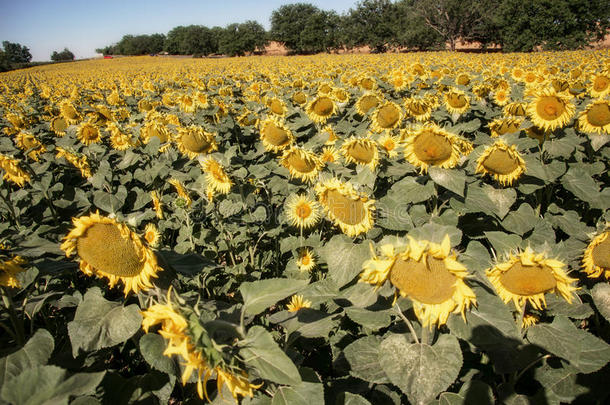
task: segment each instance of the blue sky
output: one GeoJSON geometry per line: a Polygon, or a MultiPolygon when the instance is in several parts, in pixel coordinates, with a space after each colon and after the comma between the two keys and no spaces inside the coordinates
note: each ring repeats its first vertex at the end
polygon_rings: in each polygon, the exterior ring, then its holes
{"type": "Polygon", "coordinates": [[[0,41],[6,40],[28,46],[35,62],[50,60],[50,55],[54,50],[61,51],[65,47],[71,50],[77,58],[95,57],[95,49],[117,42],[125,34],[139,34],[166,33],[174,27],[180,25],[198,24],[208,26],[225,26],[229,23],[256,20],[269,30],[271,12],[282,5],[301,1],[313,4],[323,10],[333,10],[342,13],[354,6],[357,0],[296,0],[292,1],[280,0],[175,0],[101,0],[94,2],[83,0],[0,0],[0,41]]]}

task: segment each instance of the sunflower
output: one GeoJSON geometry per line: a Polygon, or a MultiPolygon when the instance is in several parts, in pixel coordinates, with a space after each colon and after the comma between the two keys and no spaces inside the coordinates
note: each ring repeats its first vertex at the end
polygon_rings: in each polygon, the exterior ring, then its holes
{"type": "Polygon", "coordinates": [[[196,111],[198,107],[198,104],[193,96],[187,94],[183,94],[183,95],[179,97],[178,103],[181,110],[186,113],[192,113],[196,111]]]}
{"type": "Polygon", "coordinates": [[[610,230],[606,230],[606,231],[594,237],[586,249],[584,253],[582,265],[584,272],[591,278],[599,277],[603,275],[606,279],[610,279],[610,230]]]}
{"type": "Polygon", "coordinates": [[[88,122],[84,122],[77,128],[77,137],[83,144],[88,145],[102,141],[101,140],[101,135],[99,129],[94,125],[88,122]]]}
{"type": "Polygon", "coordinates": [[[116,123],[112,122],[107,125],[107,130],[111,133],[110,140],[111,145],[114,149],[123,151],[128,149],[130,147],[134,146],[130,136],[123,131],[116,123]]]}
{"type": "Polygon", "coordinates": [[[150,142],[153,137],[157,137],[161,143],[167,142],[170,136],[170,133],[166,126],[164,120],[160,116],[156,115],[151,115],[146,121],[140,130],[140,137],[145,145],[150,142]]]}
{"type": "Polygon", "coordinates": [[[303,229],[308,229],[316,225],[320,218],[320,206],[316,201],[302,195],[292,195],[285,201],[285,213],[291,225],[303,229]]]}
{"type": "Polygon", "coordinates": [[[381,132],[385,130],[391,130],[399,126],[403,116],[403,114],[399,106],[395,102],[387,101],[382,105],[377,107],[372,115],[372,129],[376,132],[381,132]]]}
{"type": "Polygon", "coordinates": [[[232,180],[228,176],[223,167],[217,160],[210,156],[203,159],[200,162],[202,169],[206,174],[207,189],[208,197],[218,194],[228,194],[233,184],[232,180]]]}
{"type": "Polygon", "coordinates": [[[298,178],[305,182],[311,183],[316,179],[323,164],[319,157],[307,150],[296,146],[294,146],[289,149],[285,150],[280,158],[281,164],[289,170],[291,178],[297,177],[298,178]]]}
{"type": "Polygon", "coordinates": [[[216,150],[218,148],[216,143],[214,134],[204,131],[203,128],[192,125],[188,127],[180,129],[176,140],[180,151],[185,155],[191,159],[194,159],[201,154],[206,154],[216,150]]]}
{"type": "Polygon", "coordinates": [[[508,146],[502,140],[498,140],[492,145],[486,148],[482,154],[477,160],[477,164],[475,173],[487,174],[493,177],[497,181],[503,185],[510,185],[522,175],[526,171],[525,162],[517,150],[515,145],[508,146]]]}
{"type": "Polygon", "coordinates": [[[209,399],[206,388],[207,381],[216,373],[218,393],[222,393],[222,389],[225,383],[237,402],[239,396],[253,397],[253,390],[260,387],[249,382],[247,374],[239,367],[228,365],[224,358],[224,353],[218,350],[218,346],[213,342],[203,343],[211,339],[200,339],[195,337],[193,330],[201,331],[203,327],[196,318],[189,317],[184,309],[172,303],[170,298],[171,288],[168,294],[166,304],[155,303],[142,313],[142,329],[147,333],[152,326],[160,324],[161,326],[158,332],[167,342],[167,346],[163,353],[166,356],[177,355],[181,357],[184,368],[181,379],[183,386],[187,383],[193,373],[197,372],[197,392],[200,399],[209,399]]]}
{"type": "Polygon", "coordinates": [[[341,88],[334,88],[332,92],[332,98],[338,102],[341,106],[345,105],[349,100],[349,93],[345,90],[341,88]]]}
{"type": "Polygon", "coordinates": [[[327,125],[322,128],[321,134],[326,134],[329,136],[328,137],[325,141],[325,145],[334,145],[335,143],[339,138],[331,125],[327,125]]]}
{"type": "Polygon", "coordinates": [[[153,287],[150,278],[157,278],[157,273],[162,270],[158,265],[155,254],[141,242],[140,238],[125,225],[111,218],[102,216],[98,212],[72,219],[74,227],[64,239],[61,247],[66,253],[67,258],[75,251],[80,259],[80,269],[88,276],[94,275],[107,278],[111,289],[119,281],[123,282],[125,296],[131,291],[136,293],[153,287]]]}
{"type": "Polygon", "coordinates": [[[366,93],[357,100],[355,104],[356,110],[360,116],[365,116],[368,112],[368,111],[372,109],[377,107],[381,102],[380,98],[376,95],[372,93],[366,93]]]}
{"type": "Polygon", "coordinates": [[[61,115],[69,125],[77,124],[82,118],[72,103],[68,100],[64,100],[60,105],[60,111],[61,115]]]}
{"type": "Polygon", "coordinates": [[[445,101],[445,106],[448,111],[452,114],[460,115],[467,111],[470,107],[470,102],[468,96],[462,92],[456,89],[452,89],[446,93],[444,97],[445,101]]]}
{"type": "Polygon", "coordinates": [[[290,146],[294,141],[294,137],[291,131],[278,120],[268,118],[260,123],[260,137],[266,150],[277,153],[290,146]]]}
{"type": "Polygon", "coordinates": [[[572,294],[577,288],[572,285],[578,279],[571,278],[567,275],[564,269],[566,265],[561,261],[547,258],[544,253],[535,253],[528,247],[525,251],[519,252],[515,255],[511,254],[506,262],[498,263],[492,268],[486,269],[486,274],[501,299],[506,303],[512,301],[520,313],[528,302],[536,309],[543,309],[546,305],[544,293],[553,292],[562,297],[570,304],[572,300],[572,294]]]}
{"type": "Polygon", "coordinates": [[[387,153],[390,158],[396,157],[398,155],[397,148],[399,144],[399,137],[387,134],[385,134],[379,138],[378,142],[381,148],[387,153]]]}
{"type": "Polygon", "coordinates": [[[511,116],[524,117],[527,115],[526,108],[527,108],[527,104],[523,102],[515,101],[505,105],[503,109],[503,114],[507,116],[511,116]]]}
{"type": "Polygon", "coordinates": [[[361,88],[365,90],[370,91],[376,88],[377,87],[377,83],[374,78],[364,75],[359,79],[359,83],[358,83],[361,88]]]}
{"type": "Polygon", "coordinates": [[[331,97],[322,95],[316,98],[309,103],[306,109],[307,114],[311,120],[315,122],[320,124],[324,124],[332,115],[336,113],[337,107],[335,103],[331,97]]]}
{"type": "Polygon", "coordinates": [[[565,126],[568,122],[574,113],[575,109],[570,96],[563,93],[558,93],[551,89],[540,91],[528,105],[527,110],[529,116],[534,124],[540,128],[546,130],[552,130],[565,126]]]}
{"type": "Polygon", "coordinates": [[[373,171],[374,171],[379,161],[379,155],[376,142],[368,138],[359,138],[351,137],[342,144],[341,149],[341,153],[343,154],[344,158],[348,164],[354,163],[355,164],[368,166],[373,171]]]}
{"type": "Polygon", "coordinates": [[[492,121],[488,125],[491,131],[491,136],[495,137],[507,134],[508,133],[514,133],[520,131],[520,126],[523,121],[521,118],[500,118],[492,121]]]}
{"type": "Polygon", "coordinates": [[[29,151],[28,155],[32,160],[37,161],[39,160],[39,155],[46,152],[46,147],[33,135],[29,133],[25,132],[19,132],[15,137],[17,147],[24,151],[29,151]]]}
{"type": "Polygon", "coordinates": [[[404,105],[407,115],[414,117],[416,121],[425,121],[429,119],[432,113],[433,108],[430,100],[412,97],[405,99],[404,105]]]}
{"type": "Polygon", "coordinates": [[[608,100],[595,100],[587,106],[585,110],[580,115],[578,122],[580,130],[584,132],[599,134],[610,134],[610,106],[608,100]]]}
{"type": "Polygon", "coordinates": [[[153,207],[155,211],[157,219],[163,219],[164,215],[163,214],[162,204],[159,195],[157,191],[154,190],[149,192],[153,203],[153,207]]]}
{"type": "Polygon", "coordinates": [[[19,288],[20,284],[19,280],[15,276],[19,273],[25,271],[22,267],[27,261],[19,256],[17,256],[5,261],[0,259],[0,286],[15,288],[19,288]]]}
{"type": "Polygon", "coordinates": [[[237,123],[242,127],[247,127],[254,126],[258,125],[258,119],[255,114],[251,111],[247,109],[245,109],[242,113],[242,114],[237,117],[237,123]]]}
{"type": "Polygon", "coordinates": [[[445,324],[451,313],[459,313],[464,317],[464,311],[477,302],[474,292],[465,284],[464,280],[467,276],[467,270],[457,259],[456,253],[451,251],[450,237],[446,234],[441,244],[437,244],[426,240],[419,241],[407,236],[407,240],[399,245],[386,244],[380,247],[381,257],[377,257],[376,253],[372,251],[372,258],[363,263],[363,271],[360,276],[360,282],[364,282],[380,287],[389,279],[392,285],[397,288],[399,294],[412,300],[415,313],[424,327],[445,324]]]}
{"type": "Polygon", "coordinates": [[[325,146],[322,151],[320,158],[323,163],[333,163],[338,161],[339,157],[339,153],[334,146],[325,146]]]}
{"type": "Polygon", "coordinates": [[[64,136],[66,132],[65,132],[68,126],[66,119],[61,116],[58,116],[53,118],[50,123],[50,129],[58,136],[64,136]]]}
{"type": "Polygon", "coordinates": [[[300,106],[301,106],[307,103],[307,96],[304,92],[299,90],[294,93],[293,94],[291,98],[292,102],[296,104],[300,106]]]}
{"type": "Polygon", "coordinates": [[[23,187],[26,182],[30,183],[30,175],[25,171],[19,167],[19,160],[11,158],[0,153],[0,167],[4,172],[3,179],[7,180],[19,186],[19,187],[23,187]]]}
{"type": "Polygon", "coordinates": [[[604,95],[610,94],[610,72],[603,72],[594,75],[591,79],[590,87],[589,88],[589,92],[592,97],[600,98],[606,96],[604,95]]]}
{"type": "Polygon", "coordinates": [[[456,166],[459,162],[461,147],[461,142],[456,142],[457,136],[446,131],[434,124],[427,124],[410,135],[405,140],[406,147],[404,152],[406,160],[416,167],[420,168],[421,173],[427,172],[430,165],[442,168],[451,168],[456,166]]]}
{"type": "Polygon", "coordinates": [[[539,144],[541,144],[546,140],[550,139],[551,132],[533,125],[532,126],[526,129],[525,130],[526,135],[531,138],[539,141],[539,144]]]}
{"type": "Polygon", "coordinates": [[[192,203],[192,200],[186,189],[181,181],[175,178],[171,178],[168,182],[173,186],[178,194],[180,200],[177,201],[177,204],[180,206],[190,207],[192,203]]]}
{"type": "Polygon", "coordinates": [[[308,272],[312,270],[316,265],[315,256],[313,250],[308,248],[304,248],[306,249],[302,249],[296,262],[297,266],[301,271],[308,272]]]}
{"type": "Polygon", "coordinates": [[[503,106],[507,105],[510,101],[510,91],[506,89],[500,88],[493,93],[493,98],[495,103],[499,106],[503,106]]]}
{"type": "Polygon", "coordinates": [[[56,159],[64,158],[71,164],[75,167],[78,168],[84,178],[88,178],[92,176],[91,170],[86,155],[79,157],[72,153],[60,147],[56,147],[56,159]]]}
{"type": "Polygon", "coordinates": [[[312,304],[310,300],[304,299],[303,295],[293,295],[291,298],[290,302],[286,307],[289,312],[296,312],[303,308],[310,308],[312,304]]]}
{"type": "Polygon", "coordinates": [[[315,188],[319,202],[322,206],[330,219],[336,226],[339,226],[342,232],[351,237],[355,237],[372,229],[374,222],[373,215],[375,200],[371,199],[365,194],[359,194],[350,183],[344,183],[337,179],[333,178],[322,183],[318,183],[315,188]]]}
{"type": "Polygon", "coordinates": [[[275,97],[268,99],[266,103],[268,108],[271,113],[275,115],[280,117],[284,117],[286,115],[287,109],[287,108],[284,102],[280,99],[276,97],[275,97]]]}
{"type": "Polygon", "coordinates": [[[160,239],[160,234],[157,228],[153,223],[150,223],[145,226],[144,234],[144,238],[149,246],[154,248],[158,246],[160,239]]]}

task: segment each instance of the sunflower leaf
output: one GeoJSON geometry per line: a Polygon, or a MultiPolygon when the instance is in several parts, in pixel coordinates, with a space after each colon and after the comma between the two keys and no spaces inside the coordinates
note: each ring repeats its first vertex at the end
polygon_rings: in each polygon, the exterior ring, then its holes
{"type": "Polygon", "coordinates": [[[277,278],[242,283],[239,289],[242,295],[244,302],[244,311],[249,315],[256,315],[262,312],[270,306],[287,297],[294,294],[307,285],[310,280],[283,279],[277,278]]]}
{"type": "Polygon", "coordinates": [[[49,358],[54,348],[54,340],[50,333],[44,329],[39,329],[28,341],[23,348],[18,351],[0,359],[0,386],[4,386],[8,380],[19,375],[24,371],[33,367],[41,365],[46,365],[49,358]]]}
{"type": "Polygon", "coordinates": [[[464,197],[464,192],[466,180],[466,174],[462,171],[453,169],[453,170],[438,168],[433,166],[429,168],[429,174],[431,179],[437,184],[457,194],[462,197],[464,197]]]}
{"type": "Polygon", "coordinates": [[[177,366],[173,359],[164,355],[163,353],[166,348],[166,344],[164,338],[157,334],[153,333],[149,333],[142,336],[139,342],[140,352],[148,364],[152,367],[167,374],[177,376],[179,375],[177,366]]]}
{"type": "Polygon", "coordinates": [[[591,295],[595,304],[595,306],[602,315],[610,322],[610,285],[606,283],[597,283],[591,291],[591,295]]]}
{"type": "Polygon", "coordinates": [[[248,330],[247,337],[248,344],[240,350],[240,354],[246,364],[256,369],[260,377],[281,384],[295,385],[301,383],[301,378],[297,368],[289,357],[284,353],[273,339],[272,335],[260,326],[254,326],[248,330]]]}
{"type": "Polygon", "coordinates": [[[379,359],[380,341],[376,336],[367,336],[354,341],[345,348],[343,353],[351,368],[350,373],[353,376],[372,383],[383,384],[389,381],[385,373],[381,367],[379,359]]]}
{"type": "Polygon", "coordinates": [[[392,383],[400,388],[402,392],[406,394],[410,402],[414,404],[425,404],[432,400],[441,392],[447,389],[456,379],[462,366],[462,353],[457,338],[451,335],[442,334],[433,346],[422,343],[411,344],[401,335],[391,335],[380,344],[379,360],[382,368],[392,383]]]}
{"type": "Polygon", "coordinates": [[[351,239],[344,235],[334,235],[320,251],[320,256],[328,265],[328,278],[336,282],[339,288],[347,284],[355,278],[362,270],[362,265],[364,261],[370,257],[369,247],[367,243],[361,243],[359,244],[353,243],[351,239]]]}

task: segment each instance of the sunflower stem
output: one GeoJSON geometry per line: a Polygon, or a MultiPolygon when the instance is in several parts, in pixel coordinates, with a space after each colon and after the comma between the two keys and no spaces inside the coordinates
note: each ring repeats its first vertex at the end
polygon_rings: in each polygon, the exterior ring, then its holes
{"type": "Polygon", "coordinates": [[[17,316],[14,303],[10,295],[10,291],[2,287],[2,296],[3,302],[8,311],[9,317],[13,325],[16,341],[19,346],[24,346],[24,333],[23,322],[20,322],[17,316]]]}
{"type": "Polygon", "coordinates": [[[520,379],[522,375],[526,372],[532,367],[538,363],[538,362],[551,357],[551,355],[550,354],[546,354],[536,359],[530,363],[522,370],[517,374],[514,380],[515,383],[520,379]]]}
{"type": "Polygon", "coordinates": [[[526,328],[524,328],[523,323],[524,318],[527,304],[527,301],[525,301],[522,308],[519,318],[519,327],[521,331],[521,335],[523,336],[525,332],[526,328]]]}
{"type": "Polygon", "coordinates": [[[419,342],[416,331],[414,330],[413,326],[406,316],[404,315],[402,311],[396,302],[394,308],[395,307],[396,311],[405,323],[410,331],[411,334],[415,342],[416,343],[420,343],[419,342]]]}
{"type": "Polygon", "coordinates": [[[21,225],[17,215],[16,214],[13,206],[7,198],[2,192],[0,192],[0,196],[4,202],[7,207],[16,226],[18,230],[19,229],[21,228],[21,225]]]}
{"type": "Polygon", "coordinates": [[[420,339],[422,344],[428,345],[429,343],[429,336],[430,328],[422,325],[421,332],[421,337],[420,339]]]}

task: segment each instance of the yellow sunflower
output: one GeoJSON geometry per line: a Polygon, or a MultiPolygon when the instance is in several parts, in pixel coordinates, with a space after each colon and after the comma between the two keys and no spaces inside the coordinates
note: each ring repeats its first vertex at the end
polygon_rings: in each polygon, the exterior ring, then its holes
{"type": "Polygon", "coordinates": [[[204,131],[203,128],[192,125],[188,127],[180,129],[176,140],[180,151],[185,155],[191,159],[195,159],[200,155],[209,153],[214,151],[218,148],[216,143],[214,134],[204,131]]]}
{"type": "Polygon", "coordinates": [[[452,114],[460,115],[467,111],[470,107],[470,101],[468,96],[462,92],[456,89],[452,89],[445,94],[445,106],[448,111],[452,114]]]}
{"type": "Polygon", "coordinates": [[[148,118],[140,130],[140,137],[145,145],[154,137],[158,138],[161,143],[167,142],[170,137],[170,133],[166,126],[164,120],[160,117],[155,115],[148,118]]]}
{"type": "Polygon", "coordinates": [[[153,203],[153,207],[155,211],[157,219],[163,219],[164,215],[163,214],[162,204],[159,195],[157,191],[154,190],[149,192],[153,203]]]}
{"type": "Polygon", "coordinates": [[[490,129],[492,137],[495,137],[511,133],[520,132],[520,126],[524,119],[518,118],[508,118],[504,117],[493,120],[487,125],[490,129]]]}
{"type": "Polygon", "coordinates": [[[372,115],[372,129],[376,132],[382,132],[385,130],[391,130],[399,126],[403,116],[403,114],[399,106],[395,102],[387,101],[382,105],[377,107],[372,115]]]}
{"type": "Polygon", "coordinates": [[[134,145],[132,141],[130,136],[123,131],[116,123],[113,122],[108,124],[107,129],[111,133],[110,140],[111,145],[114,149],[119,150],[125,150],[134,145]]]}
{"type": "Polygon", "coordinates": [[[365,194],[359,194],[350,183],[346,183],[334,178],[321,183],[317,183],[315,188],[319,202],[322,206],[330,219],[337,226],[339,226],[342,232],[351,237],[355,237],[372,229],[374,222],[373,215],[375,200],[371,199],[365,194]]]}
{"type": "Polygon", "coordinates": [[[610,72],[606,71],[593,75],[589,87],[589,92],[592,97],[599,98],[603,97],[608,94],[610,94],[610,72]]]}
{"type": "Polygon", "coordinates": [[[335,103],[331,97],[322,95],[317,97],[309,103],[306,109],[307,114],[311,120],[317,123],[324,124],[330,117],[336,113],[337,107],[335,103]]]}
{"type": "Polygon", "coordinates": [[[506,89],[500,88],[493,93],[493,98],[495,103],[499,106],[503,106],[507,105],[510,101],[510,91],[506,89]]]}
{"type": "Polygon", "coordinates": [[[23,131],[18,133],[15,137],[17,147],[24,151],[28,152],[28,155],[32,160],[37,161],[39,160],[39,155],[46,152],[46,147],[33,135],[29,133],[23,131]]]}
{"type": "Polygon", "coordinates": [[[137,293],[141,290],[152,288],[151,278],[156,278],[158,272],[162,270],[158,265],[155,254],[141,242],[140,238],[125,225],[111,218],[102,216],[98,212],[72,219],[74,227],[64,239],[61,247],[65,252],[67,257],[76,252],[80,259],[80,269],[88,276],[95,275],[99,277],[106,277],[111,288],[120,280],[124,285],[124,294],[127,295],[131,291],[137,293]]]}
{"type": "Polygon", "coordinates": [[[379,154],[376,142],[368,138],[361,138],[351,137],[342,144],[341,148],[341,152],[345,160],[349,164],[353,163],[355,164],[368,166],[373,171],[374,171],[379,161],[379,154]]]}
{"type": "Polygon", "coordinates": [[[315,256],[313,251],[309,248],[304,248],[306,249],[302,249],[296,262],[297,266],[301,271],[308,272],[315,268],[316,264],[315,256]]]}
{"type": "Polygon", "coordinates": [[[372,109],[377,107],[381,102],[380,98],[376,95],[372,93],[366,93],[357,100],[355,104],[356,110],[360,116],[365,116],[368,112],[368,111],[372,109]]]}
{"type": "Polygon", "coordinates": [[[410,97],[405,100],[404,104],[407,115],[413,117],[417,121],[425,121],[429,119],[432,113],[433,108],[433,104],[429,100],[420,98],[410,97]]]}
{"type": "Polygon", "coordinates": [[[364,282],[380,287],[389,279],[392,285],[396,287],[401,296],[407,297],[413,301],[413,307],[416,315],[424,327],[445,324],[450,314],[455,313],[464,316],[464,312],[472,305],[476,304],[476,298],[474,292],[465,284],[464,280],[468,275],[467,270],[462,264],[458,262],[456,253],[452,251],[449,238],[447,234],[440,245],[426,240],[419,241],[407,236],[407,240],[399,245],[386,244],[380,247],[380,258],[372,251],[372,258],[363,263],[363,271],[360,276],[360,282],[364,282]]]}
{"type": "Polygon", "coordinates": [[[93,143],[97,143],[101,141],[101,135],[99,129],[94,125],[88,122],[84,122],[77,128],[77,137],[83,144],[88,145],[93,143]]]}
{"type": "Polygon", "coordinates": [[[399,137],[392,135],[386,133],[379,138],[378,142],[381,148],[387,153],[390,158],[397,157],[398,153],[397,149],[399,145],[399,137]]]}
{"type": "Polygon", "coordinates": [[[66,119],[61,116],[58,116],[53,118],[50,123],[50,129],[58,136],[64,136],[66,132],[68,125],[66,119]]]}
{"type": "Polygon", "coordinates": [[[486,148],[482,154],[477,160],[477,164],[475,173],[487,174],[493,177],[497,181],[503,185],[510,185],[522,175],[526,171],[525,162],[522,158],[515,145],[509,146],[500,139],[492,145],[486,148]]]}
{"type": "Polygon", "coordinates": [[[304,92],[299,90],[294,93],[293,94],[291,98],[292,102],[296,104],[300,106],[301,106],[307,103],[307,96],[304,92]]]}
{"type": "Polygon", "coordinates": [[[338,161],[339,159],[339,153],[334,146],[325,146],[322,151],[320,158],[323,163],[333,163],[338,161]]]}
{"type": "Polygon", "coordinates": [[[304,299],[303,295],[293,295],[291,298],[290,302],[287,306],[286,309],[290,312],[296,312],[301,309],[304,308],[310,308],[312,304],[310,300],[304,299]]]}
{"type": "Polygon", "coordinates": [[[535,309],[542,309],[546,306],[545,293],[554,292],[571,304],[573,292],[577,289],[573,284],[577,279],[569,277],[565,271],[566,265],[561,261],[547,258],[544,253],[535,253],[528,247],[525,251],[519,252],[515,255],[511,254],[506,262],[498,263],[492,268],[486,269],[486,274],[501,299],[506,303],[512,301],[519,312],[521,312],[526,303],[530,303],[535,309]]]}
{"type": "Polygon", "coordinates": [[[25,171],[19,167],[19,160],[11,158],[0,153],[0,167],[4,172],[3,179],[7,180],[19,186],[19,187],[23,187],[26,182],[30,183],[30,175],[25,171]]]}
{"type": "Polygon", "coordinates": [[[460,142],[456,141],[459,137],[446,131],[434,124],[427,124],[411,134],[405,140],[405,157],[408,162],[420,169],[420,172],[425,173],[430,165],[442,168],[450,168],[454,167],[458,164],[462,147],[460,142]]]}
{"type": "Polygon", "coordinates": [[[147,334],[151,327],[160,324],[161,326],[158,332],[167,342],[167,346],[163,354],[169,357],[176,355],[180,356],[184,367],[181,380],[183,385],[187,383],[193,373],[197,372],[197,392],[200,399],[209,399],[206,387],[207,381],[216,373],[218,394],[222,392],[223,385],[226,384],[235,400],[239,402],[239,396],[253,397],[253,390],[262,386],[251,384],[246,373],[238,367],[226,365],[223,355],[213,343],[203,347],[204,343],[201,339],[194,339],[191,333],[191,329],[201,329],[199,322],[187,318],[180,307],[170,301],[171,288],[168,294],[166,304],[155,303],[142,313],[142,328],[147,334]],[[196,322],[196,325],[191,325],[190,322],[196,322]]]}
{"type": "Polygon", "coordinates": [[[291,131],[278,120],[268,118],[260,123],[260,137],[266,150],[277,153],[290,146],[294,141],[294,137],[291,131]]]}
{"type": "Polygon", "coordinates": [[[526,107],[527,109],[527,104],[523,102],[515,101],[505,105],[503,109],[503,114],[507,116],[511,116],[524,117],[527,115],[526,107]]]}
{"type": "Polygon", "coordinates": [[[291,225],[303,229],[309,229],[317,224],[321,216],[319,203],[303,195],[292,195],[285,201],[285,213],[291,225]]]}
{"type": "Polygon", "coordinates": [[[322,136],[327,135],[328,137],[325,142],[326,145],[334,145],[335,143],[339,138],[331,125],[327,125],[322,128],[321,134],[324,135],[322,136]]]}
{"type": "Polygon", "coordinates": [[[71,164],[75,167],[78,168],[84,178],[88,178],[92,176],[92,174],[86,155],[79,157],[75,154],[68,151],[60,147],[56,147],[56,159],[64,158],[71,164]]]}
{"type": "Polygon", "coordinates": [[[64,100],[60,105],[60,112],[62,116],[69,125],[77,124],[82,118],[72,103],[68,100],[64,100]]]}
{"type": "Polygon", "coordinates": [[[228,194],[233,184],[232,180],[228,176],[223,167],[217,160],[210,156],[201,160],[201,165],[202,169],[206,174],[207,189],[208,197],[210,197],[216,194],[228,194]]]}
{"type": "Polygon", "coordinates": [[[0,286],[15,288],[19,288],[20,284],[19,280],[14,276],[26,270],[22,267],[27,261],[19,256],[16,256],[6,261],[0,259],[0,286]]]}
{"type": "Polygon", "coordinates": [[[313,153],[297,146],[294,146],[289,149],[285,150],[280,158],[281,164],[289,170],[291,178],[298,178],[305,182],[310,183],[314,181],[318,176],[320,170],[323,166],[322,160],[313,153]]]}
{"type": "Polygon", "coordinates": [[[276,97],[275,97],[268,99],[266,104],[270,112],[275,115],[280,117],[284,117],[285,116],[287,112],[287,108],[284,102],[280,99],[276,97]]]}
{"type": "Polygon", "coordinates": [[[178,195],[180,200],[177,201],[178,205],[181,206],[190,207],[192,203],[192,199],[181,181],[175,178],[171,178],[168,182],[174,187],[178,195]]]}
{"type": "Polygon", "coordinates": [[[563,93],[558,93],[551,89],[546,89],[538,93],[528,105],[527,110],[529,116],[533,123],[540,128],[546,130],[552,130],[565,126],[569,121],[574,113],[575,109],[570,96],[563,93]]]}
{"type": "Polygon", "coordinates": [[[584,132],[598,134],[610,134],[610,105],[608,100],[596,100],[591,102],[581,114],[578,120],[579,129],[584,132]]]}
{"type": "Polygon", "coordinates": [[[585,250],[582,263],[583,271],[591,278],[599,277],[603,275],[607,280],[610,279],[610,230],[606,230],[606,231],[594,237],[585,250]]]}
{"type": "Polygon", "coordinates": [[[154,248],[158,246],[160,239],[161,236],[157,228],[153,223],[150,223],[145,226],[144,234],[144,238],[149,246],[154,248]]]}

